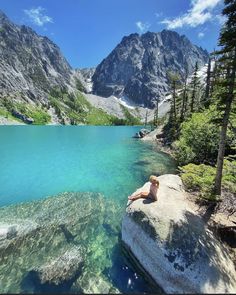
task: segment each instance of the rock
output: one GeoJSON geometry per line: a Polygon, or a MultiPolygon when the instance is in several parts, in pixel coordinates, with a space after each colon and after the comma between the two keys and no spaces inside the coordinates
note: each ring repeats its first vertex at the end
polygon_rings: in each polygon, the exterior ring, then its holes
{"type": "Polygon", "coordinates": [[[92,90],[92,77],[95,71],[95,68],[84,68],[82,69],[78,69],[74,70],[74,76],[75,80],[76,78],[80,80],[84,88],[86,93],[90,93],[92,90]]]}
{"type": "Polygon", "coordinates": [[[101,274],[98,274],[90,272],[89,273],[83,274],[73,285],[71,290],[74,294],[75,293],[81,292],[85,294],[110,294],[108,293],[115,294],[120,294],[119,290],[117,288],[113,287],[111,283],[101,274]]]}
{"type": "Polygon", "coordinates": [[[0,79],[1,83],[0,92],[1,96],[11,97],[13,101],[17,100],[32,103],[36,101],[40,103],[47,101],[48,95],[53,87],[65,87],[71,90],[73,86],[71,83],[71,79],[73,74],[71,66],[63,56],[58,46],[46,37],[40,36],[30,28],[24,25],[20,26],[11,22],[4,13],[0,11],[0,50],[1,54],[0,69],[0,79]]]}
{"type": "Polygon", "coordinates": [[[139,133],[138,131],[137,133],[134,133],[136,134],[132,137],[135,138],[141,138],[140,134],[139,133]]]}
{"type": "Polygon", "coordinates": [[[157,99],[161,102],[170,89],[169,87],[168,72],[171,71],[179,73],[182,79],[184,78],[184,69],[187,68],[190,74],[193,70],[195,63],[198,62],[199,66],[203,66],[208,60],[208,53],[201,48],[192,44],[185,36],[181,36],[175,31],[164,30],[158,33],[150,32],[140,35],[136,33],[124,37],[112,52],[98,65],[92,78],[93,86],[93,93],[101,96],[108,97],[112,95],[119,97],[125,97],[137,104],[149,107],[154,107],[157,99]]]}
{"type": "Polygon", "coordinates": [[[107,199],[100,194],[94,193],[63,193],[56,196],[50,197],[43,199],[4,207],[0,208],[0,269],[1,293],[22,293],[49,291],[58,292],[63,289],[65,292],[69,291],[74,279],[68,278],[78,271],[76,264],[82,257],[87,266],[91,265],[96,272],[102,270],[109,265],[110,260],[107,254],[108,249],[112,248],[117,237],[120,223],[114,216],[118,213],[121,217],[122,208],[117,203],[107,199]],[[66,274],[60,267],[60,263],[62,267],[65,259],[65,265],[69,265],[70,269],[66,269],[66,274]],[[60,283],[64,280],[69,279],[66,283],[60,283]],[[56,285],[57,281],[60,285],[56,285]]]}
{"type": "Polygon", "coordinates": [[[34,119],[28,117],[23,114],[22,114],[19,112],[15,110],[12,110],[12,115],[15,116],[15,117],[20,119],[24,122],[28,124],[30,124],[34,123],[34,119]]]}
{"type": "Polygon", "coordinates": [[[144,128],[140,130],[140,131],[135,134],[136,135],[132,137],[136,138],[143,138],[148,134],[150,133],[150,130],[144,129],[144,128]]]}
{"type": "Polygon", "coordinates": [[[0,125],[25,125],[25,123],[14,120],[7,117],[0,116],[0,125]]]}
{"type": "Polygon", "coordinates": [[[0,242],[6,239],[7,239],[8,232],[10,227],[9,225],[1,225],[0,228],[0,242]]]}
{"type": "Polygon", "coordinates": [[[26,220],[25,221],[18,219],[16,220],[10,221],[8,223],[0,221],[0,252],[1,250],[4,254],[4,251],[8,249],[9,245],[12,245],[13,249],[21,244],[22,240],[26,238],[27,236],[32,234],[32,236],[34,232],[40,228],[40,227],[37,223],[26,220]]]}
{"type": "MultiPolygon", "coordinates": [[[[160,185],[157,202],[147,202],[147,200],[141,199],[128,204],[122,224],[122,240],[125,246],[135,257],[152,279],[168,293],[236,293],[236,274],[234,266],[227,248],[214,235],[204,222],[201,217],[198,216],[192,203],[187,200],[180,177],[176,175],[167,174],[159,177],[160,185]]],[[[148,189],[151,183],[146,183],[141,189],[148,189]]]]}
{"type": "Polygon", "coordinates": [[[159,137],[157,136],[161,136],[161,133],[163,126],[159,126],[159,127],[153,130],[146,135],[146,136],[142,138],[142,140],[147,141],[157,141],[155,140],[159,137]]]}
{"type": "Polygon", "coordinates": [[[60,256],[45,264],[31,271],[34,274],[36,282],[37,280],[40,285],[46,284],[55,285],[57,286],[65,283],[76,277],[82,265],[83,261],[81,250],[81,248],[75,246],[68,250],[60,256]]]}

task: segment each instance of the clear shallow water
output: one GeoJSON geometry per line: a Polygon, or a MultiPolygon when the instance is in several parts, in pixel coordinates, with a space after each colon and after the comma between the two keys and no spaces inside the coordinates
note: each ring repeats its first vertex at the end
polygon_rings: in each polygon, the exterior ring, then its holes
{"type": "MultiPolygon", "coordinates": [[[[75,192],[99,192],[109,201],[113,202],[117,209],[108,216],[108,220],[112,220],[112,224],[117,224],[115,230],[110,230],[111,226],[103,223],[98,228],[94,238],[87,233],[94,232],[95,224],[92,222],[85,231],[83,241],[90,251],[85,264],[84,276],[95,268],[97,273],[102,273],[117,288],[122,292],[146,292],[150,291],[147,284],[128,263],[121,253],[119,240],[121,219],[126,205],[127,196],[146,182],[150,174],[175,173],[175,164],[171,158],[164,154],[156,151],[156,147],[151,144],[144,143],[131,137],[141,128],[139,127],[106,127],[84,126],[0,126],[0,172],[0,206],[2,206],[40,199],[66,191],[75,192]]],[[[12,288],[14,284],[10,279],[8,291],[17,291],[17,287],[12,288]]],[[[11,268],[20,269],[20,265],[12,263],[11,268]]],[[[4,274],[0,275],[4,279],[4,274]]]]}

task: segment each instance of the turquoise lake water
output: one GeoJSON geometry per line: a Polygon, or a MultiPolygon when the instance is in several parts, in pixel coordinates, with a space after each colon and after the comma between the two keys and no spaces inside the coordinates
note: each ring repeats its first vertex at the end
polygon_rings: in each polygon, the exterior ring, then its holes
{"type": "Polygon", "coordinates": [[[151,173],[158,175],[173,171],[173,161],[163,153],[156,153],[152,145],[143,143],[131,137],[141,128],[139,127],[116,127],[72,126],[0,126],[0,133],[0,166],[1,170],[0,181],[0,206],[19,202],[32,200],[66,191],[95,192],[100,192],[109,198],[116,198],[123,201],[131,193],[145,182],[151,173]]]}
{"type": "MultiPolygon", "coordinates": [[[[5,206],[22,202],[26,202],[44,198],[50,196],[56,195],[62,192],[100,192],[106,199],[111,200],[125,210],[128,195],[146,182],[151,173],[157,175],[175,172],[175,163],[171,158],[162,152],[158,152],[155,145],[131,138],[141,127],[134,127],[60,126],[0,126],[0,206],[5,206]]],[[[127,266],[125,260],[120,253],[119,242],[120,231],[118,229],[111,248],[113,252],[107,254],[112,263],[111,272],[120,279],[114,283],[115,287],[124,292],[148,292],[148,285],[133,269],[127,266]]],[[[122,218],[122,213],[117,213],[116,220],[120,225],[122,218]]],[[[103,239],[103,232],[99,238],[103,239]]]]}

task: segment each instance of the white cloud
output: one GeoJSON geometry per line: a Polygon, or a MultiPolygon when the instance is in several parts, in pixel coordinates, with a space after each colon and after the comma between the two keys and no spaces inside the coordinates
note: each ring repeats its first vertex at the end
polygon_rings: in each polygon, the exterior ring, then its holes
{"type": "Polygon", "coordinates": [[[173,20],[168,19],[164,19],[161,23],[166,24],[168,29],[171,29],[180,28],[184,26],[196,27],[196,26],[204,24],[204,23],[212,18],[211,10],[217,6],[222,0],[191,0],[191,9],[189,9],[186,13],[179,17],[172,19],[173,20]]]}
{"type": "Polygon", "coordinates": [[[143,33],[149,29],[150,25],[150,24],[146,22],[147,23],[144,23],[140,21],[136,22],[136,25],[140,33],[143,33]]]}
{"type": "Polygon", "coordinates": [[[45,9],[39,6],[40,7],[30,9],[28,10],[25,9],[24,12],[35,25],[42,26],[47,23],[53,23],[53,19],[49,16],[45,14],[44,15],[45,9]]]}
{"type": "Polygon", "coordinates": [[[198,38],[200,38],[200,39],[204,37],[206,35],[202,32],[199,32],[198,34],[198,38]]]}

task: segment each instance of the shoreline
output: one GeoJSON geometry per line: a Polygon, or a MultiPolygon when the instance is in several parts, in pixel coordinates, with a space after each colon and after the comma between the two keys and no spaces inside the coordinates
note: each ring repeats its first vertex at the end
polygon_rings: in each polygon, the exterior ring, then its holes
{"type": "Polygon", "coordinates": [[[139,140],[146,142],[151,142],[155,143],[158,148],[160,151],[165,153],[169,155],[174,159],[174,151],[171,147],[164,144],[163,143],[163,125],[161,125],[146,135],[142,138],[139,140]]]}

